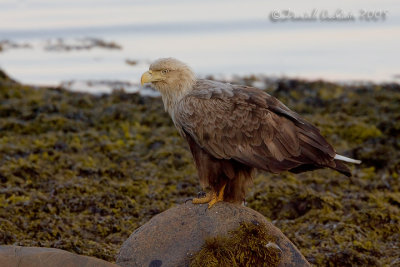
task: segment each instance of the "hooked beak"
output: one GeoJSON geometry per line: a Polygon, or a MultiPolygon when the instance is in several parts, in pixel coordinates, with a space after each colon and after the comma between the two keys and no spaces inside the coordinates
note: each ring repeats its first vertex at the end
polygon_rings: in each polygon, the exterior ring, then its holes
{"type": "Polygon", "coordinates": [[[160,71],[154,71],[150,70],[146,72],[141,76],[141,83],[142,87],[145,83],[149,83],[163,80],[166,78],[164,77],[163,77],[160,71]]]}

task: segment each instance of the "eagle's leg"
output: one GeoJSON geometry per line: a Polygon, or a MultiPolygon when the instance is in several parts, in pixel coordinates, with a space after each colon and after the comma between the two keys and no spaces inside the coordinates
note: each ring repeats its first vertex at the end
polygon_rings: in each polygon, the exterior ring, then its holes
{"type": "Polygon", "coordinates": [[[212,199],[216,197],[216,193],[212,191],[213,192],[207,192],[205,196],[203,197],[198,198],[194,198],[192,201],[193,204],[200,204],[209,203],[212,199]]]}
{"type": "Polygon", "coordinates": [[[225,185],[223,185],[218,193],[219,194],[214,194],[214,196],[208,204],[208,207],[209,209],[216,203],[224,200],[224,192],[226,185],[226,183],[223,184],[225,185]]]}

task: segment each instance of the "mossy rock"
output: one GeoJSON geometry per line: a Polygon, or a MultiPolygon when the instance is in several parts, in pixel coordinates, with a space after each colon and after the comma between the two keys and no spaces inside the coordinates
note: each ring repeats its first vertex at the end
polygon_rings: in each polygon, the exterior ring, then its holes
{"type": "MultiPolygon", "coordinates": [[[[115,91],[111,94],[99,95],[72,92],[59,88],[48,88],[24,85],[14,81],[5,73],[0,71],[0,244],[59,248],[75,253],[113,261],[122,244],[132,232],[155,215],[179,204],[189,197],[195,196],[200,189],[197,172],[189,149],[184,139],[179,136],[160,99],[115,91]]],[[[349,178],[327,169],[299,174],[284,173],[278,174],[260,173],[255,177],[246,199],[248,206],[268,218],[295,244],[310,263],[317,266],[396,266],[400,258],[400,84],[361,84],[353,85],[289,79],[266,79],[265,90],[318,127],[340,154],[362,160],[362,165],[351,165],[353,177],[349,178]]],[[[233,83],[252,84],[255,80],[264,81],[262,77],[238,77],[233,83]]]]}
{"type": "Polygon", "coordinates": [[[78,255],[62,250],[53,248],[35,247],[7,246],[0,246],[0,266],[17,267],[42,267],[46,266],[69,267],[74,267],[78,266],[83,267],[90,267],[94,266],[99,267],[117,267],[117,265],[92,257],[78,255]]]}
{"type": "Polygon", "coordinates": [[[190,203],[183,204],[170,209],[154,217],[147,223],[136,230],[122,246],[117,257],[117,264],[124,266],[262,266],[310,266],[307,261],[285,235],[258,212],[246,207],[225,202],[216,203],[210,210],[206,205],[194,205],[190,203]]]}

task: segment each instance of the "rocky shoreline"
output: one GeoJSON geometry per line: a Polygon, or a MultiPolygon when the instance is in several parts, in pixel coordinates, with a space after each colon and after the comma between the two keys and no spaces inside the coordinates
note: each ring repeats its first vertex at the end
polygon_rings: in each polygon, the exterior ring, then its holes
{"type": "MultiPolygon", "coordinates": [[[[40,246],[64,249],[78,254],[92,256],[114,262],[118,250],[131,233],[155,215],[177,205],[194,196],[200,190],[195,169],[188,147],[175,130],[159,99],[117,90],[110,94],[93,95],[68,91],[62,88],[31,87],[13,81],[0,71],[0,245],[40,246]]],[[[250,189],[247,205],[271,220],[299,249],[309,262],[316,265],[371,266],[398,264],[400,255],[400,86],[396,84],[363,84],[345,85],[326,82],[289,79],[278,79],[265,83],[265,90],[318,126],[322,132],[341,154],[363,160],[362,166],[352,166],[353,177],[349,179],[330,170],[323,170],[297,175],[286,173],[279,175],[259,173],[250,189]]],[[[257,76],[238,78],[242,84],[253,85],[262,82],[257,76]]]]}

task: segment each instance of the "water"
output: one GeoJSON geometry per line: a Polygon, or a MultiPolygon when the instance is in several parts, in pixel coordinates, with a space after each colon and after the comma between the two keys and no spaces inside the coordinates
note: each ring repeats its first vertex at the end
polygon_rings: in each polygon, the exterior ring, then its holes
{"type": "MultiPolygon", "coordinates": [[[[162,57],[175,57],[189,64],[199,76],[214,74],[228,76],[234,74],[242,75],[257,74],[343,81],[365,80],[377,82],[399,81],[400,11],[395,1],[354,1],[338,5],[327,1],[319,1],[317,5],[310,1],[299,3],[292,1],[160,1],[87,0],[83,1],[49,0],[0,0],[0,39],[6,39],[21,43],[31,43],[32,49],[11,49],[0,53],[0,68],[4,69],[14,78],[25,83],[45,85],[57,85],[64,81],[77,80],[125,81],[135,85],[152,60],[162,57]],[[296,22],[274,23],[269,20],[270,11],[289,9],[298,13],[310,11],[314,9],[333,12],[339,8],[357,16],[362,8],[369,10],[388,10],[386,21],[364,22],[358,20],[351,22],[296,22]],[[84,37],[92,37],[115,42],[122,46],[121,50],[95,48],[90,50],[68,51],[44,51],[47,41],[62,38],[68,43],[84,37]],[[127,59],[138,61],[137,65],[132,66],[125,63],[127,59]]],[[[94,86],[83,90],[96,91],[94,86]]]]}

